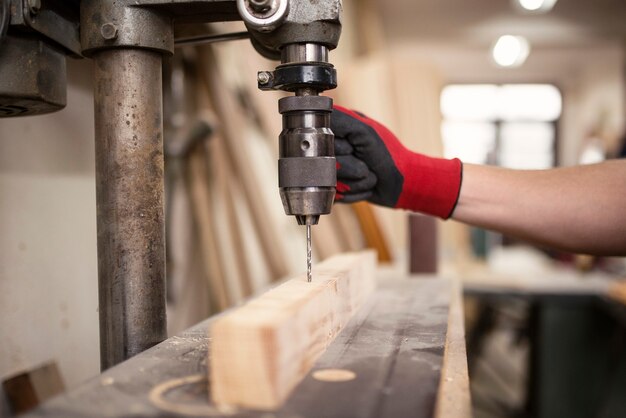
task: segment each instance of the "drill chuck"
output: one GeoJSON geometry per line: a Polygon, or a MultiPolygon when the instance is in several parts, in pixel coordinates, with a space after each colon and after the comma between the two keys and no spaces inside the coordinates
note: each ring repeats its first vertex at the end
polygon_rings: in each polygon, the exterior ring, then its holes
{"type": "Polygon", "coordinates": [[[283,117],[283,130],[279,137],[279,185],[281,197],[286,214],[295,216],[299,224],[317,224],[320,215],[330,213],[335,196],[336,176],[336,161],[334,155],[334,136],[330,128],[330,116],[332,109],[332,98],[314,95],[285,97],[279,101],[279,110],[283,117]]]}
{"type": "Polygon", "coordinates": [[[330,128],[330,118],[333,103],[331,98],[318,95],[323,91],[335,88],[337,84],[336,70],[328,61],[328,47],[322,44],[308,43],[295,43],[282,46],[281,55],[281,64],[272,72],[260,72],[258,78],[260,90],[282,90],[295,93],[295,96],[286,97],[279,100],[279,110],[283,119],[283,129],[279,137],[279,160],[278,165],[280,194],[286,215],[294,215],[299,225],[312,225],[317,224],[321,214],[330,214],[336,191],[336,162],[334,154],[334,135],[330,128]]]}

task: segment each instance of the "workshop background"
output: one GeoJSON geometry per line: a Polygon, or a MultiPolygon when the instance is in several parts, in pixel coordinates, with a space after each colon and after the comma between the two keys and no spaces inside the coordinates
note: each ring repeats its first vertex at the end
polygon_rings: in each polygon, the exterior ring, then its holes
{"type": "MultiPolygon", "coordinates": [[[[340,104],[362,111],[386,124],[413,150],[433,155],[461,156],[464,160],[520,168],[564,166],[619,157],[623,145],[626,87],[626,2],[615,0],[560,0],[543,10],[528,11],[539,1],[451,0],[345,0],[342,43],[330,56],[339,73],[339,89],[328,93],[340,104]]],[[[489,232],[365,204],[339,206],[313,230],[313,255],[317,261],[339,252],[375,247],[386,271],[437,272],[467,281],[467,288],[466,311],[468,358],[475,417],[540,416],[626,416],[626,393],[624,327],[586,301],[553,306],[525,297],[506,298],[492,290],[512,281],[518,289],[562,284],[564,289],[595,289],[626,275],[624,259],[601,259],[551,252],[489,232]],[[586,369],[577,373],[572,364],[586,369]]],[[[256,87],[256,71],[274,67],[256,53],[247,40],[180,49],[164,67],[168,308],[168,332],[170,336],[264,289],[273,281],[305,270],[305,230],[284,214],[277,187],[276,162],[281,123],[276,104],[279,93],[259,93],[256,87]]],[[[68,104],[62,112],[41,116],[0,120],[0,379],[4,381],[20,373],[54,365],[67,389],[99,373],[92,61],[68,59],[68,104]]],[[[242,23],[211,25],[215,32],[242,30],[242,23]]],[[[0,391],[0,417],[11,412],[4,391],[0,391]]],[[[199,27],[179,28],[183,35],[193,35],[199,27]]]]}

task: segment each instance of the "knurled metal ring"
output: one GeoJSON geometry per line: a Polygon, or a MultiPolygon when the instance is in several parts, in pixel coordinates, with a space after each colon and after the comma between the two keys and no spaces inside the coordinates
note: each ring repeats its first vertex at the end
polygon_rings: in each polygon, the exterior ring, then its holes
{"type": "Polygon", "coordinates": [[[324,96],[290,96],[279,99],[279,112],[280,114],[297,111],[324,111],[328,112],[332,111],[333,101],[330,97],[324,96]]]}

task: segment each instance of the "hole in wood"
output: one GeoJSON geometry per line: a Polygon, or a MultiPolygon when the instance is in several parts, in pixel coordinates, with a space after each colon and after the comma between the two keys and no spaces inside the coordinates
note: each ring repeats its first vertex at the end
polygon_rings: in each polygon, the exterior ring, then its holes
{"type": "Polygon", "coordinates": [[[342,382],[354,380],[356,378],[356,374],[350,370],[344,369],[320,369],[313,372],[312,377],[317,380],[327,382],[342,382]]]}

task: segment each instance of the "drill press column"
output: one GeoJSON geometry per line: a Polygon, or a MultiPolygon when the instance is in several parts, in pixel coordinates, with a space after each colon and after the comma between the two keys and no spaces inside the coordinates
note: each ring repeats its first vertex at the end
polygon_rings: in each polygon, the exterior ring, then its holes
{"type": "Polygon", "coordinates": [[[165,254],[162,99],[162,58],[173,51],[174,43],[171,19],[159,12],[139,6],[136,0],[81,0],[81,42],[83,55],[94,58],[97,222],[98,230],[98,267],[101,369],[105,370],[163,341],[166,337],[165,254]]]}

